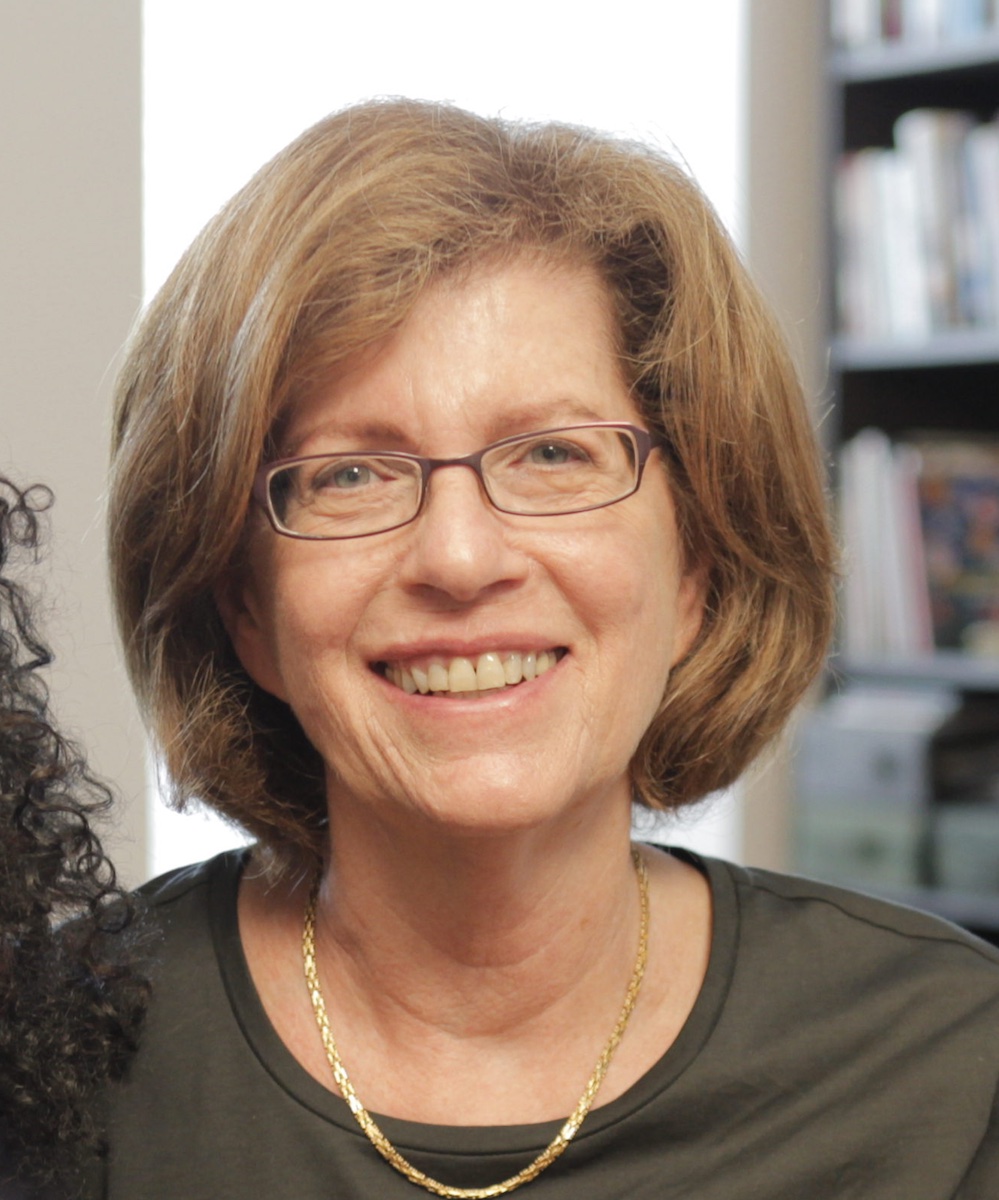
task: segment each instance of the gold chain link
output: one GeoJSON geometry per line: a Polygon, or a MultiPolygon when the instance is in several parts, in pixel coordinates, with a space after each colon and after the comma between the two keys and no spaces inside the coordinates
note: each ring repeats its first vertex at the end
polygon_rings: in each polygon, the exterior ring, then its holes
{"type": "Polygon", "coordinates": [[[649,885],[647,868],[639,852],[633,849],[632,855],[639,886],[641,913],[638,953],[620,1015],[576,1106],[551,1143],[523,1170],[500,1183],[480,1188],[460,1188],[441,1183],[421,1172],[397,1151],[364,1107],[351,1082],[340,1056],[329,1022],[316,965],[315,921],[319,879],[312,890],[305,916],[302,943],[305,976],[317,1024],[336,1085],[362,1130],[375,1148],[389,1164],[413,1183],[437,1195],[455,1200],[482,1200],[507,1194],[536,1178],[564,1152],[580,1128],[593,1103],[637,1001],[647,961],[649,922],[649,885]]]}

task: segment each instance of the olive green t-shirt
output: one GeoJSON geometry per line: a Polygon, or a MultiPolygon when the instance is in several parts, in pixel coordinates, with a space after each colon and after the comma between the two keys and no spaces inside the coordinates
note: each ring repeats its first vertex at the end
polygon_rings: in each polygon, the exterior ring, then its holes
{"type": "MultiPolygon", "coordinates": [[[[563,1157],[521,1191],[526,1200],[680,1200],[997,1200],[999,1196],[999,952],[939,920],[821,884],[708,860],[693,860],[708,874],[713,894],[713,944],[706,980],[685,1028],[660,1061],[623,1096],[593,1111],[563,1157]]],[[[154,971],[154,995],[139,1050],[125,1082],[109,1095],[110,1157],[92,1194],[115,1200],[243,1200],[289,1196],[295,1200],[412,1200],[425,1193],[394,1172],[370,1147],[343,1102],[301,1069],[269,1024],[248,973],[237,931],[236,892],[243,858],[234,853],[166,877],[149,887],[150,919],[162,927],[154,971]]],[[[416,1166],[442,1182],[467,1187],[490,1185],[518,1172],[552,1139],[560,1123],[495,1128],[430,1126],[375,1116],[391,1140],[416,1166]]]]}

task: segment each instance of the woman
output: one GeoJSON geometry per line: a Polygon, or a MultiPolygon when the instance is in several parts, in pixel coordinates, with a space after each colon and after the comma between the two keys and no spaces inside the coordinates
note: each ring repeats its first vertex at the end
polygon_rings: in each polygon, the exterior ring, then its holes
{"type": "Polygon", "coordinates": [[[982,1197],[999,1182],[991,1114],[999,1068],[997,956],[952,928],[829,888],[630,846],[631,803],[673,810],[733,781],[781,726],[822,661],[832,617],[833,556],[816,453],[799,387],[774,327],[697,187],[654,152],[567,127],[514,127],[441,106],[398,101],[363,105],[320,122],[263,169],[197,239],[138,327],[119,384],[111,517],[114,586],[132,673],[181,801],[197,796],[254,834],[257,847],[153,884],[148,904],[165,931],[146,1030],[125,1085],[111,1094],[108,1195],[357,1197],[496,1196],[524,1187],[539,1197],[982,1197]]]}
{"type": "Polygon", "coordinates": [[[132,901],[121,891],[92,822],[109,808],[111,793],[89,773],[82,755],[53,726],[41,672],[53,659],[36,630],[27,593],[10,572],[19,555],[34,556],[40,543],[39,516],[52,501],[46,488],[22,490],[0,476],[0,1147],[0,1196],[22,1196],[16,1178],[52,1188],[51,1195],[79,1187],[78,1173],[103,1146],[94,1106],[95,1094],[122,1070],[134,1045],[146,997],[146,984],[132,963],[132,901]]]}

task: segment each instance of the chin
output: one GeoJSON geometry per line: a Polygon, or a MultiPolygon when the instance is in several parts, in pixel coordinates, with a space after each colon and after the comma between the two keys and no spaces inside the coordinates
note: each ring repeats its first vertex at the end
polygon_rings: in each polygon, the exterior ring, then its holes
{"type": "Polygon", "coordinates": [[[593,811],[604,811],[613,804],[609,791],[620,791],[630,812],[630,795],[627,786],[602,789],[587,788],[567,789],[564,778],[558,781],[545,777],[545,771],[524,772],[522,762],[517,770],[498,771],[497,764],[465,762],[446,779],[438,778],[417,803],[421,811],[441,832],[460,837],[499,837],[549,828],[563,831],[584,821],[591,825],[593,811]]]}

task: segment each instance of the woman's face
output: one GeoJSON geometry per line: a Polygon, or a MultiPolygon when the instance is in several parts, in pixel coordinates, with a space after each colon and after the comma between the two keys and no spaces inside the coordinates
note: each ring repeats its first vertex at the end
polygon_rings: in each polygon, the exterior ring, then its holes
{"type": "MultiPolygon", "coordinates": [[[[684,571],[671,500],[658,452],[653,453],[638,493],[613,506],[573,515],[536,517],[505,515],[490,506],[471,470],[449,467],[433,473],[423,513],[403,528],[349,541],[298,541],[275,534],[261,519],[251,541],[251,569],[242,594],[225,602],[227,624],[243,664],[260,686],[289,703],[327,764],[331,809],[442,823],[455,831],[492,832],[535,826],[592,808],[630,804],[628,764],[659,703],[670,667],[687,651],[699,627],[703,599],[699,575],[684,571]],[[475,691],[408,692],[405,678],[463,669],[453,660],[548,653],[555,664],[532,680],[475,691]]],[[[291,414],[282,451],[286,456],[361,449],[399,450],[435,457],[463,456],[506,436],[592,421],[642,423],[616,361],[609,297],[594,271],[525,259],[434,285],[399,330],[303,400],[291,414]]]]}

